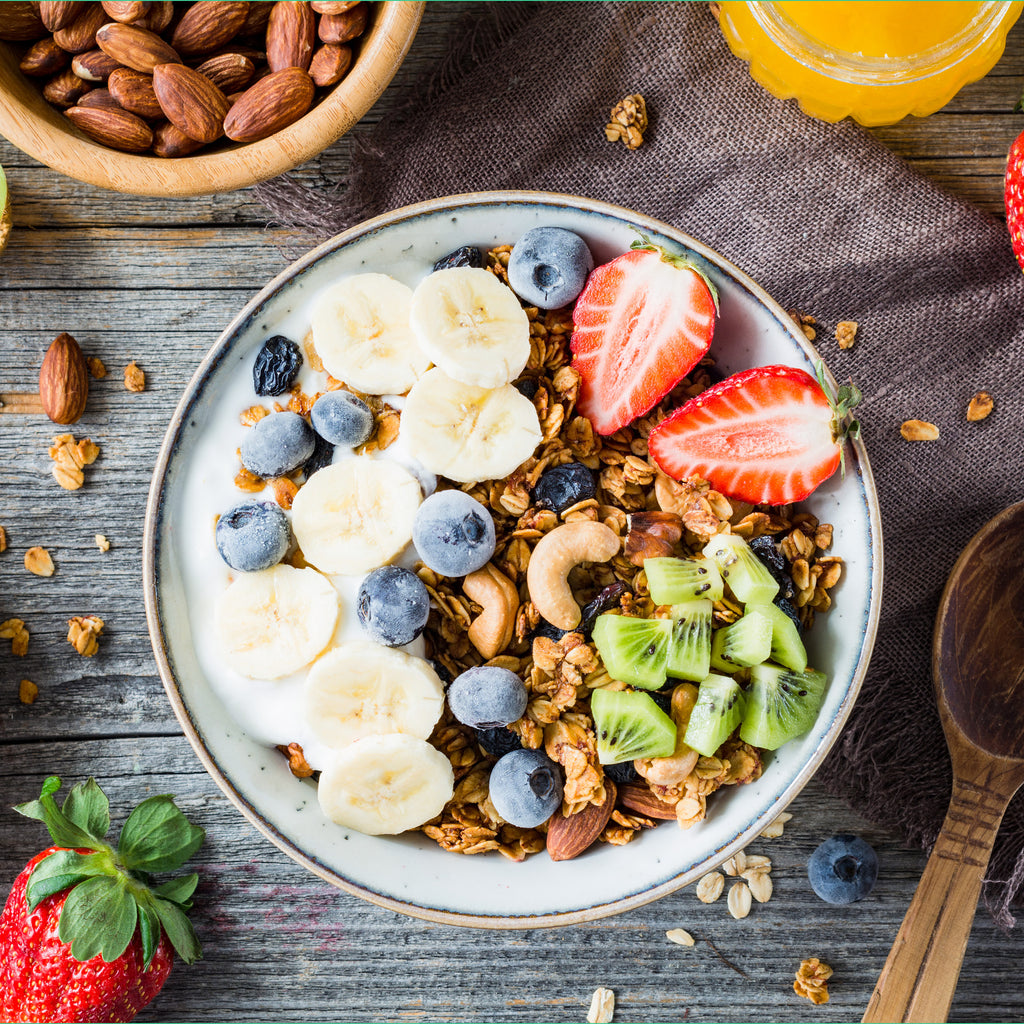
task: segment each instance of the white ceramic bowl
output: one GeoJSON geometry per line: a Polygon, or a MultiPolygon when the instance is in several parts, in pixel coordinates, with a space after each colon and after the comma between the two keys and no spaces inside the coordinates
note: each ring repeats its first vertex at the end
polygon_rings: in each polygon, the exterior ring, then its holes
{"type": "Polygon", "coordinates": [[[693,239],[667,225],[608,204],[556,194],[502,192],[450,197],[401,209],[361,224],[312,251],[268,284],[225,330],[189,384],[168,429],[151,486],[145,544],[145,589],[149,627],[161,676],[183,729],[212,777],[248,819],[282,850],[331,883],[389,909],[440,922],[499,928],[537,927],[579,922],[621,912],[664,896],[695,879],[750,842],[806,784],[838,736],[864,678],[876,630],[881,595],[882,547],[877,499],[864,448],[858,440],[847,453],[847,475],[826,481],[805,505],[835,528],[832,552],[844,558],[845,570],[831,609],[806,636],[811,662],[830,677],[824,703],[813,730],[767,757],[763,776],[754,784],[721,790],[709,802],[707,820],[685,833],[669,821],[623,847],[599,845],[574,861],[555,863],[542,852],[517,865],[495,853],[468,857],[445,852],[420,833],[384,838],[353,833],[323,818],[312,783],[293,778],[282,755],[246,735],[232,720],[199,666],[185,593],[184,570],[193,540],[179,528],[190,512],[183,506],[193,459],[226,391],[250,370],[253,353],[268,335],[276,333],[303,300],[340,275],[379,269],[413,282],[438,258],[465,243],[484,247],[513,242],[531,226],[558,224],[584,236],[600,264],[625,251],[640,232],[669,247],[690,249],[720,290],[721,315],[711,353],[728,374],[761,364],[784,363],[812,370],[817,355],[781,307],[736,267],[693,239]]]}

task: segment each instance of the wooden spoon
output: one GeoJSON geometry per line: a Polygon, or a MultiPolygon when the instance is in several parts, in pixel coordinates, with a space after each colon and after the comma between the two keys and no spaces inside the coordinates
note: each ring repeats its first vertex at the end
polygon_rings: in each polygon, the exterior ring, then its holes
{"type": "Polygon", "coordinates": [[[933,644],[933,672],[939,711],[953,763],[953,790],[949,809],[920,882],[877,983],[863,1021],[946,1022],[995,837],[1007,805],[1024,780],[1024,505],[1021,501],[989,521],[971,540],[954,566],[940,601],[933,644]]]}

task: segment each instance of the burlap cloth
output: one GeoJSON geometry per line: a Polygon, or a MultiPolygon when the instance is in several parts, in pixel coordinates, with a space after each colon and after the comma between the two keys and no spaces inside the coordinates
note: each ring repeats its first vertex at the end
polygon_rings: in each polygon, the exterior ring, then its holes
{"type": "MultiPolygon", "coordinates": [[[[930,679],[930,643],[939,594],[958,552],[987,519],[1024,495],[1024,284],[1002,223],[924,180],[854,124],[824,125],[760,89],[725,45],[707,6],[693,2],[474,6],[472,20],[453,35],[451,61],[430,84],[413,89],[409,109],[360,137],[349,183],[303,194],[279,179],[258,193],[278,221],[326,236],[363,217],[445,194],[507,188],[541,189],[607,200],[665,220],[712,246],[752,276],[785,307],[811,312],[819,319],[817,345],[837,378],[857,381],[865,393],[859,415],[880,498],[885,546],[884,603],[868,679],[848,724],[819,774],[826,787],[868,818],[927,848],[933,842],[948,803],[951,776],[930,679]],[[651,124],[638,151],[605,140],[603,129],[612,105],[633,92],[646,97],[651,124]],[[931,421],[942,429],[939,441],[910,443],[900,438],[900,424],[909,417],[931,421]],[[967,401],[979,389],[992,392],[996,410],[983,422],[966,422],[967,401]],[[860,322],[855,347],[841,352],[832,334],[837,320],[860,322]]],[[[1004,822],[984,894],[995,917],[1005,928],[1014,924],[1008,908],[1024,879],[1024,800],[1016,800],[1004,822]]]]}

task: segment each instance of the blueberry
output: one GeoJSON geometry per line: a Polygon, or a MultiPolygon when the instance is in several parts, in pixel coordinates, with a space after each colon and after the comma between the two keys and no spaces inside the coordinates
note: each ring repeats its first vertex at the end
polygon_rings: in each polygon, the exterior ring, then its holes
{"type": "Polygon", "coordinates": [[[527,707],[527,693],[525,685],[520,677],[509,669],[491,666],[476,666],[465,671],[455,678],[447,691],[448,707],[458,721],[473,728],[488,729],[506,725],[521,718],[527,707]]]}
{"type": "Polygon", "coordinates": [[[268,415],[257,422],[248,432],[240,448],[240,455],[243,466],[255,475],[266,478],[278,477],[290,472],[304,463],[312,456],[315,446],[315,434],[307,422],[295,412],[285,411],[268,415]]]}
{"type": "Polygon", "coordinates": [[[283,394],[293,385],[302,364],[302,356],[298,345],[286,337],[278,335],[267,340],[257,354],[253,369],[253,381],[256,394],[262,396],[277,396],[283,394]]]}
{"type": "Polygon", "coordinates": [[[335,446],[320,435],[316,433],[313,452],[303,465],[303,472],[307,480],[321,469],[333,463],[335,446]]]}
{"type": "Polygon", "coordinates": [[[786,558],[776,545],[772,538],[765,534],[750,541],[748,545],[779,585],[781,597],[789,599],[793,597],[795,593],[786,558]]]}
{"type": "Polygon", "coordinates": [[[596,496],[596,486],[592,471],[581,463],[571,462],[546,470],[540,477],[533,491],[533,500],[539,507],[552,509],[558,514],[578,503],[596,496]]]}
{"type": "Polygon", "coordinates": [[[517,734],[503,726],[487,729],[477,729],[477,742],[487,755],[498,759],[511,751],[523,748],[521,742],[517,734]]]}
{"type": "Polygon", "coordinates": [[[499,815],[508,823],[518,827],[531,828],[546,822],[562,804],[563,788],[561,774],[556,764],[549,759],[543,751],[523,748],[506,754],[498,760],[491,771],[489,789],[491,800],[499,815]]]}
{"type": "Polygon", "coordinates": [[[479,569],[488,562],[495,550],[496,540],[494,522],[488,509],[464,492],[457,490],[436,491],[420,505],[413,523],[412,539],[419,556],[428,567],[444,576],[453,577],[463,576],[479,569]]]}
{"type": "Polygon", "coordinates": [[[438,260],[433,266],[433,271],[437,271],[460,267],[484,268],[485,263],[483,255],[479,248],[472,246],[462,246],[438,260]]]}
{"type": "Polygon", "coordinates": [[[633,760],[628,760],[622,762],[602,766],[604,775],[611,779],[615,784],[635,784],[642,781],[641,777],[635,768],[633,760]]]}
{"type": "Polygon", "coordinates": [[[594,260],[585,242],[576,234],[565,229],[553,227],[539,227],[527,231],[513,247],[508,264],[508,279],[511,287],[522,300],[543,309],[555,309],[573,302],[583,290],[587,277],[594,268],[594,260]]]}
{"type": "Polygon", "coordinates": [[[291,540],[291,533],[288,519],[280,507],[274,502],[247,502],[234,507],[219,517],[215,530],[216,546],[222,558],[230,567],[239,571],[250,572],[264,570],[278,563],[287,551],[291,540]]]}
{"type": "Polygon", "coordinates": [[[864,898],[871,892],[878,875],[878,860],[874,849],[862,838],[847,834],[841,834],[832,837],[819,845],[813,852],[808,861],[808,875],[812,888],[821,899],[832,904],[848,904],[864,898]]]}
{"type": "Polygon", "coordinates": [[[367,405],[355,395],[342,389],[324,393],[315,402],[311,411],[312,425],[318,434],[333,444],[355,447],[365,442],[372,432],[374,423],[373,414],[367,405]]]}
{"type": "Polygon", "coordinates": [[[410,643],[420,635],[426,624],[429,613],[429,596],[423,582],[410,570],[396,566],[385,566],[372,571],[366,576],[359,589],[357,601],[357,616],[367,635],[376,642],[391,647],[401,646],[410,643]]]}

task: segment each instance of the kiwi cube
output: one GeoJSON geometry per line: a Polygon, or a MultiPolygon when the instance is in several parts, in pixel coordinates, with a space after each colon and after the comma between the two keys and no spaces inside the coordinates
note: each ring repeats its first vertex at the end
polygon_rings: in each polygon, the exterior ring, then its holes
{"type": "Polygon", "coordinates": [[[591,695],[591,710],[596,730],[598,758],[601,765],[614,764],[639,758],[667,757],[674,753],[676,744],[676,726],[671,717],[662,710],[648,694],[633,690],[615,691],[597,688],[591,695]]]}
{"type": "Polygon", "coordinates": [[[740,728],[740,738],[745,742],[762,749],[773,750],[790,740],[808,731],[814,723],[820,709],[827,680],[824,673],[810,669],[798,672],[770,663],[765,663],[751,668],[745,711],[740,728]]]}
{"type": "Polygon", "coordinates": [[[722,599],[724,586],[717,564],[709,559],[700,559],[668,557],[644,559],[644,568],[648,583],[648,589],[652,599],[657,605],[673,605],[699,598],[714,601],[722,599]]]}
{"type": "Polygon", "coordinates": [[[765,661],[770,657],[773,628],[771,620],[760,612],[749,612],[733,623],[717,630],[713,633],[710,663],[711,667],[721,672],[730,673],[765,661]]]}
{"type": "Polygon", "coordinates": [[[592,633],[592,637],[607,671],[614,679],[648,690],[659,690],[666,683],[668,654],[673,624],[667,619],[650,619],[606,613],[597,617],[592,633]]]}
{"type": "Polygon", "coordinates": [[[670,615],[672,625],[671,640],[668,650],[667,676],[699,682],[706,678],[710,670],[713,605],[712,600],[700,599],[672,605],[670,615]]]}
{"type": "Polygon", "coordinates": [[[718,565],[724,581],[738,600],[743,603],[771,603],[779,590],[779,584],[742,538],[737,535],[721,533],[715,536],[703,547],[703,554],[718,565]]]}
{"type": "Polygon", "coordinates": [[[772,625],[772,635],[770,659],[776,663],[796,671],[806,670],[808,660],[806,650],[802,642],[796,625],[788,615],[774,604],[747,605],[746,611],[748,615],[754,612],[761,614],[768,618],[772,625]]]}
{"type": "Polygon", "coordinates": [[[712,756],[742,721],[745,704],[745,696],[741,687],[730,677],[711,673],[700,685],[695,705],[691,713],[684,738],[686,744],[706,756],[712,756]]]}

